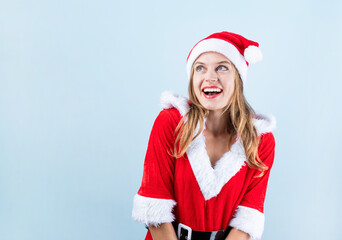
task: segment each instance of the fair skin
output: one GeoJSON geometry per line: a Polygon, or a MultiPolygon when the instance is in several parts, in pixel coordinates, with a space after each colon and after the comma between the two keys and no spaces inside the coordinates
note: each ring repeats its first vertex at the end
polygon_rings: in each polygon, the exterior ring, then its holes
{"type": "MultiPolygon", "coordinates": [[[[150,226],[148,227],[151,233],[153,240],[178,240],[174,229],[171,223],[163,223],[158,227],[150,226]]],[[[232,228],[225,240],[248,240],[249,238],[249,234],[234,228],[232,228]]]]}
{"type": "MultiPolygon", "coordinates": [[[[206,149],[213,167],[223,154],[229,150],[229,146],[233,144],[235,140],[235,136],[231,136],[228,132],[226,121],[227,117],[226,115],[222,115],[224,109],[230,101],[234,90],[234,81],[235,71],[230,60],[221,54],[214,52],[207,52],[200,55],[194,63],[193,87],[197,98],[203,107],[209,110],[209,114],[206,121],[206,129],[203,131],[206,139],[206,149]],[[222,92],[214,98],[211,96],[205,95],[204,89],[209,87],[213,89],[217,88],[222,92]]],[[[171,223],[164,223],[157,227],[149,226],[149,227],[153,240],[177,240],[177,236],[171,223]]],[[[232,228],[225,240],[248,240],[250,236],[246,233],[237,229],[232,228]]]]}
{"type": "Polygon", "coordinates": [[[172,223],[163,223],[159,225],[159,227],[150,226],[148,227],[153,239],[154,240],[178,240],[176,233],[173,227],[172,223]]]}
{"type": "Polygon", "coordinates": [[[235,71],[230,60],[221,54],[214,52],[207,52],[200,55],[194,63],[193,87],[196,96],[203,107],[209,110],[209,115],[207,116],[206,127],[204,131],[204,135],[206,139],[206,149],[213,167],[216,163],[225,152],[229,151],[229,146],[231,146],[235,140],[234,136],[228,133],[227,124],[227,112],[222,116],[224,108],[227,106],[230,101],[234,91],[234,86],[235,71]],[[213,89],[216,88],[221,90],[221,93],[214,98],[208,98],[208,95],[204,93],[205,89],[209,87],[213,89]]]}

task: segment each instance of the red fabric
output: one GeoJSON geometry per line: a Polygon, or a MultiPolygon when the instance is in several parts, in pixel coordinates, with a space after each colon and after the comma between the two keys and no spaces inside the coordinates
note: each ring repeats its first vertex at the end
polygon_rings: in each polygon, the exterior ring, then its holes
{"type": "MultiPolygon", "coordinates": [[[[261,135],[261,143],[258,150],[260,158],[269,168],[261,178],[255,178],[260,172],[245,165],[224,185],[218,195],[208,200],[205,200],[196,179],[186,154],[183,157],[176,159],[172,157],[167,153],[174,143],[174,131],[181,118],[179,111],[175,108],[170,109],[165,109],[160,112],[154,123],[149,140],[145,159],[142,183],[140,188],[138,194],[145,197],[164,199],[174,199],[177,203],[173,212],[177,221],[189,226],[193,229],[199,231],[214,231],[224,229],[227,227],[234,213],[236,208],[240,205],[252,208],[262,212],[270,170],[273,164],[275,143],[273,133],[268,133],[261,135]]],[[[145,239],[153,239],[148,231],[145,239]]]]}
{"type": "MultiPolygon", "coordinates": [[[[204,40],[214,38],[223,40],[234,45],[237,50],[239,51],[242,56],[244,56],[244,52],[246,48],[252,45],[253,46],[259,47],[259,43],[256,42],[245,38],[246,37],[241,36],[241,35],[230,32],[222,31],[224,32],[220,32],[212,34],[209,36],[201,40],[197,43],[195,45],[190,51],[187,57],[187,62],[193,50],[196,46],[199,43],[204,40]]],[[[246,61],[247,66],[250,64],[246,61]]]]}
{"type": "Polygon", "coordinates": [[[140,188],[138,194],[142,196],[155,198],[168,199],[174,199],[174,191],[173,187],[175,167],[175,159],[168,154],[169,149],[174,145],[174,135],[173,133],[178,123],[173,119],[171,117],[169,110],[163,110],[159,114],[154,123],[150,136],[145,158],[143,176],[142,183],[140,188]]]}

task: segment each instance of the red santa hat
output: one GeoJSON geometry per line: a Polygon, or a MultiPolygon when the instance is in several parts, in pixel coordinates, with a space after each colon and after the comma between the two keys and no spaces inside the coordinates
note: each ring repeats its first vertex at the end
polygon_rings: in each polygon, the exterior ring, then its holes
{"type": "Polygon", "coordinates": [[[256,42],[247,39],[240,35],[234,33],[223,31],[224,32],[215,33],[203,39],[196,44],[191,50],[187,58],[187,70],[188,78],[190,78],[191,69],[195,61],[202,53],[212,51],[220,53],[229,59],[235,66],[239,73],[244,84],[246,81],[247,70],[249,63],[255,63],[262,60],[262,54],[259,48],[259,44],[256,42]]]}

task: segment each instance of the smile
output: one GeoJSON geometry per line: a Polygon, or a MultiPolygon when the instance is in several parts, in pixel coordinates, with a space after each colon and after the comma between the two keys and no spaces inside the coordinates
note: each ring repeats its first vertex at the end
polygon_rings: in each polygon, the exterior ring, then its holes
{"type": "Polygon", "coordinates": [[[208,99],[212,99],[217,97],[222,93],[222,89],[215,87],[206,87],[202,89],[203,95],[204,97],[208,99]]]}

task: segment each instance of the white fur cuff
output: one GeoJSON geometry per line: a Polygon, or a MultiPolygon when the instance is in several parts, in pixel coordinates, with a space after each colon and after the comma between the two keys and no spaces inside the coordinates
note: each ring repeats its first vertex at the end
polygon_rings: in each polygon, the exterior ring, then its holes
{"type": "Polygon", "coordinates": [[[173,199],[163,199],[144,197],[137,194],[134,197],[132,214],[132,218],[136,221],[141,222],[148,226],[150,225],[157,226],[162,223],[170,222],[174,221],[174,216],[172,212],[173,207],[177,204],[173,199]]]}
{"type": "Polygon", "coordinates": [[[248,233],[253,240],[260,240],[264,229],[264,220],[265,222],[264,214],[257,210],[252,208],[242,206],[238,206],[238,207],[232,219],[228,225],[232,227],[242,231],[248,233]]]}

